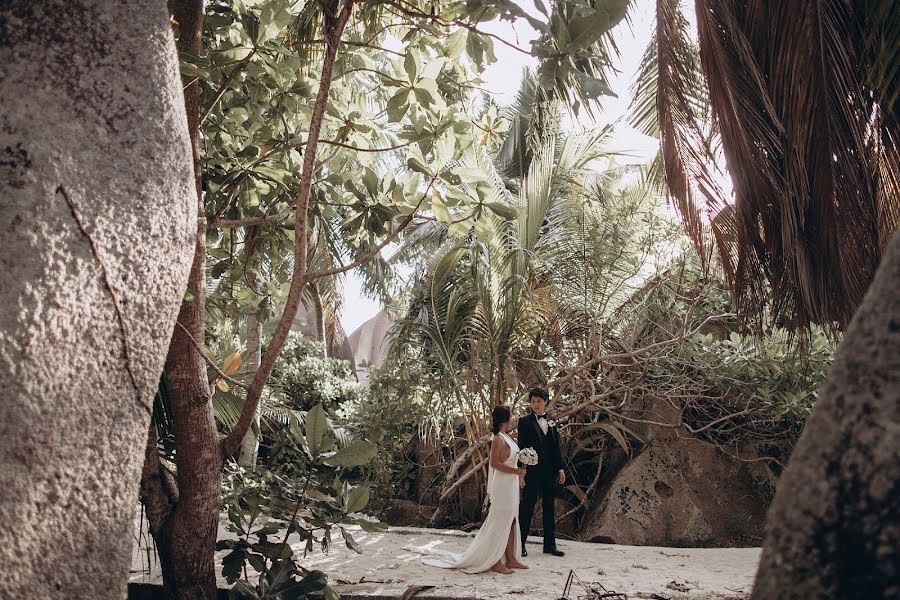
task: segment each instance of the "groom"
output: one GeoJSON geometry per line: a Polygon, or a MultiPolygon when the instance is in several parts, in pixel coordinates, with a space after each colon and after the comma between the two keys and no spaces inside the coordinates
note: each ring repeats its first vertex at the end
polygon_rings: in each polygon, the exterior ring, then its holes
{"type": "Polygon", "coordinates": [[[555,505],[556,487],[566,482],[562,463],[559,434],[556,428],[556,423],[545,414],[548,392],[541,388],[533,388],[528,395],[533,413],[519,420],[518,429],[518,443],[521,448],[531,447],[538,453],[538,461],[536,465],[526,467],[525,483],[520,502],[519,517],[522,545],[522,556],[528,556],[525,545],[538,495],[542,496],[543,529],[544,535],[543,552],[556,556],[564,556],[563,552],[556,547],[555,534],[555,505]]]}

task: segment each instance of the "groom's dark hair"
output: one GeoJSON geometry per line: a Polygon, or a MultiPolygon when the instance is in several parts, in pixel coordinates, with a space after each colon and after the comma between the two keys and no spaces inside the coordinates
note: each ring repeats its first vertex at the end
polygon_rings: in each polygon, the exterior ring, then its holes
{"type": "Polygon", "coordinates": [[[503,423],[510,421],[511,417],[511,413],[509,408],[505,406],[496,406],[492,412],[492,430],[494,434],[498,434],[503,423]]]}
{"type": "Polygon", "coordinates": [[[529,392],[528,398],[530,402],[531,397],[538,397],[542,399],[546,402],[548,401],[548,391],[542,388],[536,387],[529,392]]]}

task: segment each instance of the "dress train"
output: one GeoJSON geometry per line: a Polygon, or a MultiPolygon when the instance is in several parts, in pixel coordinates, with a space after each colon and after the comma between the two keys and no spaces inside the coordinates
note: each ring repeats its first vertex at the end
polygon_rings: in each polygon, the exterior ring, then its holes
{"type": "MultiPolygon", "coordinates": [[[[478,532],[464,553],[460,554],[425,546],[408,546],[403,549],[427,555],[422,559],[423,564],[443,568],[458,569],[466,573],[478,573],[490,570],[505,553],[511,529],[514,535],[514,549],[521,548],[520,528],[518,524],[519,494],[518,475],[499,471],[489,468],[488,493],[490,500],[488,515],[478,532]]],[[[515,468],[519,449],[515,441],[504,433],[499,433],[510,447],[510,455],[503,464],[515,468]]]]}

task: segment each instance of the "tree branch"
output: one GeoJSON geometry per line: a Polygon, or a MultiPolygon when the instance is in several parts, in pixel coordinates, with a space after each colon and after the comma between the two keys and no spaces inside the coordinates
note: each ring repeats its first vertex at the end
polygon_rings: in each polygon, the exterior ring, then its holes
{"type": "Polygon", "coordinates": [[[364,264],[376,256],[385,247],[395,239],[412,221],[416,217],[416,212],[421,205],[437,178],[436,174],[430,182],[415,208],[404,220],[393,233],[387,237],[372,250],[363,256],[346,265],[322,271],[311,273],[306,276],[307,281],[313,281],[317,279],[342,273],[350,270],[364,264]]]}
{"type": "Polygon", "coordinates": [[[203,358],[208,365],[224,380],[238,387],[248,390],[249,386],[228,376],[207,356],[205,351],[196,339],[191,334],[180,322],[176,322],[176,324],[188,338],[191,343],[203,358]]]}
{"type": "Polygon", "coordinates": [[[308,239],[307,224],[310,194],[320,136],[332,81],[332,74],[342,35],[353,9],[353,0],[346,1],[337,17],[329,16],[329,12],[333,15],[337,6],[336,0],[332,0],[329,6],[325,7],[326,49],[316,100],[312,112],[295,212],[296,218],[294,244],[294,270],[284,310],[271,340],[250,387],[237,425],[221,441],[220,448],[225,458],[233,455],[254,419],[263,390],[280,352],[283,347],[299,308],[307,279],[307,251],[308,239]]]}
{"type": "Polygon", "coordinates": [[[348,149],[360,152],[376,153],[392,151],[404,148],[416,143],[416,141],[411,141],[393,146],[384,148],[363,148],[354,146],[331,140],[320,140],[319,143],[348,149]]]}
{"type": "Polygon", "coordinates": [[[213,109],[221,99],[236,76],[240,71],[252,58],[256,53],[257,49],[255,47],[245,58],[240,60],[232,70],[228,74],[208,106],[204,108],[199,118],[199,123],[201,126],[213,109]]]}

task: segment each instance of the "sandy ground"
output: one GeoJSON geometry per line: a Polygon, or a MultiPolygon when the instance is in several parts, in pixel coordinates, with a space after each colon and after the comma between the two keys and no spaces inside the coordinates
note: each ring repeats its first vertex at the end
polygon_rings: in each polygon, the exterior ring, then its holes
{"type": "MultiPolygon", "coordinates": [[[[531,537],[528,545],[529,555],[524,561],[531,569],[510,575],[489,573],[474,575],[422,565],[418,554],[403,550],[406,545],[431,546],[457,552],[463,551],[472,535],[457,531],[409,528],[392,528],[386,533],[368,534],[357,528],[349,528],[363,549],[363,554],[357,554],[347,549],[339,535],[327,556],[316,550],[300,562],[304,567],[326,571],[333,586],[346,599],[384,600],[398,597],[412,586],[434,586],[416,594],[414,598],[443,599],[479,599],[554,600],[561,597],[570,569],[585,583],[598,582],[608,590],[626,594],[631,598],[684,600],[748,598],[759,559],[759,548],[732,548],[700,549],[624,546],[561,541],[558,546],[567,553],[561,558],[542,554],[540,539],[531,537]]],[[[147,553],[135,544],[131,581],[138,582],[161,582],[156,560],[151,560],[149,576],[146,572],[148,562],[147,553]]],[[[587,595],[585,589],[577,586],[567,596],[573,600],[587,595]]],[[[302,556],[302,544],[294,545],[302,556]]],[[[229,535],[222,529],[220,538],[229,535]]]]}

